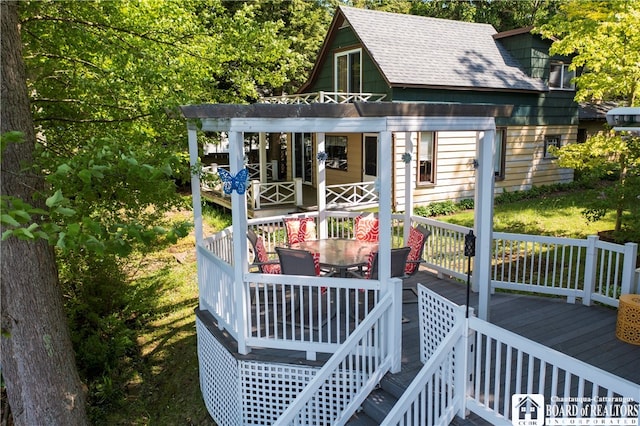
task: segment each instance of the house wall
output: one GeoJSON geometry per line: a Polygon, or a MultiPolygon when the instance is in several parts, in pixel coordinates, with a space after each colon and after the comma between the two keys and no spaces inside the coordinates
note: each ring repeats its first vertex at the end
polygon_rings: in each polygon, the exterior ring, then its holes
{"type": "MultiPolygon", "coordinates": [[[[559,168],[553,158],[544,158],[544,135],[562,134],[563,142],[576,139],[577,126],[558,126],[514,126],[507,128],[507,143],[505,153],[505,178],[495,182],[495,194],[529,189],[533,186],[538,186],[571,182],[573,178],[573,169],[559,168]]],[[[414,187],[414,206],[449,200],[458,201],[474,197],[475,172],[472,161],[476,158],[476,143],[478,139],[476,132],[439,132],[437,138],[436,169],[436,182],[432,185],[414,187]]],[[[404,210],[405,194],[405,186],[408,180],[405,171],[402,155],[407,151],[405,133],[394,134],[394,160],[397,165],[393,185],[395,207],[400,210],[404,210]]],[[[415,183],[417,150],[412,151],[413,162],[411,171],[415,183]]],[[[411,137],[415,140],[416,134],[412,132],[411,137]]]]}

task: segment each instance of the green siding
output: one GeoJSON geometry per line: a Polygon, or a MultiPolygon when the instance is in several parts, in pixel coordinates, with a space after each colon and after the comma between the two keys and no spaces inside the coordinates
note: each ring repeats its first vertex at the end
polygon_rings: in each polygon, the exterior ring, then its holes
{"type": "MultiPolygon", "coordinates": [[[[362,46],[350,27],[339,29],[337,34],[321,67],[315,82],[309,91],[313,92],[318,91],[334,91],[334,54],[337,52],[363,47],[362,46]]],[[[362,55],[362,91],[368,93],[386,93],[389,98],[390,90],[375,64],[363,48],[362,55]]]]}
{"type": "MultiPolygon", "coordinates": [[[[575,125],[578,121],[578,106],[573,99],[575,93],[571,91],[551,91],[544,93],[523,93],[473,90],[456,90],[413,88],[390,88],[369,56],[363,48],[362,57],[362,66],[363,70],[362,91],[369,93],[387,93],[386,101],[403,101],[445,103],[514,105],[511,118],[500,118],[496,120],[498,126],[521,125],[575,125]]],[[[511,54],[521,62],[527,73],[536,78],[549,79],[549,57],[548,53],[549,43],[538,36],[530,34],[521,34],[499,40],[511,54]]],[[[325,91],[332,92],[334,88],[334,56],[336,52],[363,47],[349,26],[338,30],[314,82],[308,91],[325,91]]]]}

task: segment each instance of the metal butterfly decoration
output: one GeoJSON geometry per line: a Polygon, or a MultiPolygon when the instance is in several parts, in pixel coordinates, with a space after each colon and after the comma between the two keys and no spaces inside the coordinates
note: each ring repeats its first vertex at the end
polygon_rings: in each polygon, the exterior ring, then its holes
{"type": "Polygon", "coordinates": [[[219,168],[218,173],[223,183],[223,190],[225,194],[231,194],[235,190],[239,194],[244,194],[246,190],[248,177],[248,171],[246,168],[242,169],[234,176],[228,171],[224,169],[219,168]]]}

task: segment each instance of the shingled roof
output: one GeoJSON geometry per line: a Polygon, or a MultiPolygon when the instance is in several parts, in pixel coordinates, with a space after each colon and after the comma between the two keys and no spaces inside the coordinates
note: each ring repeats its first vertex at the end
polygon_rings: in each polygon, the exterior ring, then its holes
{"type": "Polygon", "coordinates": [[[424,87],[458,89],[474,89],[516,91],[546,91],[549,87],[541,80],[529,77],[515,58],[493,37],[497,32],[491,25],[441,19],[412,15],[392,13],[340,6],[334,19],[334,24],[344,17],[390,86],[401,87],[424,87]]]}

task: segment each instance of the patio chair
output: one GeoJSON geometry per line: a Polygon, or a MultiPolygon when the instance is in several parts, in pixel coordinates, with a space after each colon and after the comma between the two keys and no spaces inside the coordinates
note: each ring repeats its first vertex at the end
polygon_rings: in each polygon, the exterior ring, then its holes
{"type": "MultiPolygon", "coordinates": [[[[410,250],[410,247],[402,247],[402,248],[391,249],[391,277],[405,277],[405,267],[410,250]]],[[[378,279],[378,252],[374,252],[370,254],[368,263],[364,278],[369,279],[378,279]]]]}
{"type": "MultiPolygon", "coordinates": [[[[405,267],[410,250],[410,247],[403,247],[401,248],[391,249],[391,277],[405,277],[405,267]]],[[[378,279],[378,252],[372,252],[369,257],[368,265],[363,278],[368,279],[378,279]]],[[[409,322],[409,319],[403,316],[401,321],[404,323],[409,322]]],[[[372,301],[367,302],[367,306],[372,306],[372,301]]],[[[356,272],[352,272],[352,274],[357,276],[356,272]]],[[[371,298],[371,294],[367,297],[371,298]]]]}
{"type": "Polygon", "coordinates": [[[299,217],[295,218],[283,218],[286,230],[287,239],[287,243],[290,247],[297,243],[316,239],[316,226],[315,219],[311,217],[299,217]]]}
{"type": "Polygon", "coordinates": [[[406,245],[411,248],[411,250],[408,256],[404,275],[409,276],[413,275],[418,271],[420,263],[424,263],[423,256],[424,248],[427,240],[431,233],[432,232],[420,225],[410,228],[409,237],[406,245]]]}
{"type": "Polygon", "coordinates": [[[270,252],[267,252],[262,238],[258,236],[252,229],[247,229],[247,237],[251,244],[253,249],[254,259],[252,265],[258,268],[259,272],[270,274],[281,274],[281,267],[278,259],[269,257],[270,252]]]}
{"type": "Polygon", "coordinates": [[[361,241],[373,242],[377,242],[379,238],[379,219],[372,214],[367,215],[363,215],[357,216],[354,220],[354,229],[355,239],[361,241]]]}
{"type": "Polygon", "coordinates": [[[275,249],[279,259],[282,274],[291,275],[316,276],[320,275],[319,253],[312,253],[308,251],[281,247],[276,247],[275,249]]]}
{"type": "MultiPolygon", "coordinates": [[[[410,228],[409,237],[407,243],[411,250],[408,256],[405,268],[405,277],[411,276],[418,272],[420,263],[424,263],[423,256],[424,249],[427,239],[431,235],[431,231],[420,225],[410,228]]],[[[408,288],[404,288],[403,291],[411,291],[417,298],[418,296],[416,290],[412,287],[408,288]]]]}

